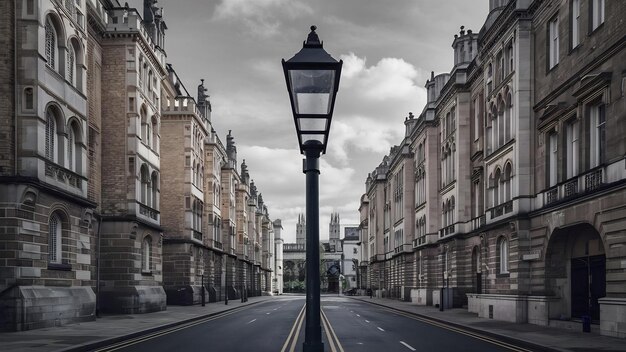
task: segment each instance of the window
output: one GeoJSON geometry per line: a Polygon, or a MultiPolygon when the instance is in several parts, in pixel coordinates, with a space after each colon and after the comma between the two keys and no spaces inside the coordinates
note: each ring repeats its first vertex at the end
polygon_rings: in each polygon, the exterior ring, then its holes
{"type": "Polygon", "coordinates": [[[509,272],[509,254],[508,241],[505,237],[501,237],[499,241],[498,251],[499,257],[498,255],[499,263],[499,273],[502,274],[508,274],[509,272]]]}
{"type": "Polygon", "coordinates": [[[591,31],[593,31],[599,27],[604,22],[605,0],[591,0],[592,4],[590,13],[591,19],[590,21],[591,25],[591,31]]]}
{"type": "Polygon", "coordinates": [[[145,140],[146,133],[147,117],[147,112],[145,106],[142,106],[140,110],[140,129],[138,133],[139,138],[145,140]]]}
{"type": "Polygon", "coordinates": [[[551,69],[559,63],[559,31],[558,33],[559,22],[558,17],[556,17],[549,22],[549,35],[548,39],[549,45],[549,64],[548,68],[551,69]]]}
{"type": "Polygon", "coordinates": [[[57,62],[56,58],[57,48],[57,34],[53,25],[50,19],[48,18],[45,25],[45,51],[46,65],[55,71],[57,68],[57,62]]]}
{"type": "Polygon", "coordinates": [[[493,188],[492,192],[493,196],[492,195],[493,201],[493,205],[494,207],[500,204],[501,203],[501,199],[500,195],[501,189],[500,184],[502,180],[501,173],[500,169],[496,169],[494,180],[493,188]]]}
{"type": "Polygon", "coordinates": [[[152,208],[155,209],[159,210],[158,203],[158,185],[159,185],[157,172],[156,171],[152,173],[151,182],[151,188],[152,196],[151,194],[152,204],[152,208]]]}
{"type": "Polygon", "coordinates": [[[69,83],[73,86],[76,86],[76,69],[75,71],[76,65],[76,55],[72,44],[71,43],[68,47],[67,52],[67,79],[69,83]]]}
{"type": "Polygon", "coordinates": [[[148,194],[150,180],[149,177],[148,167],[144,164],[141,167],[140,171],[141,193],[140,198],[140,202],[146,205],[149,205],[149,192],[148,194]]]}
{"type": "Polygon", "coordinates": [[[556,132],[552,132],[549,136],[549,143],[548,166],[549,175],[548,184],[551,187],[557,185],[557,176],[558,144],[558,136],[556,132]]]}
{"type": "Polygon", "coordinates": [[[480,182],[475,182],[473,185],[474,193],[473,191],[474,201],[474,217],[477,217],[481,215],[480,208],[480,182]]]}
{"type": "Polygon", "coordinates": [[[142,244],[142,259],[141,257],[142,271],[144,273],[151,273],[152,265],[152,242],[150,237],[148,236],[147,236],[143,239],[142,244]]]}
{"type": "Polygon", "coordinates": [[[575,176],[579,174],[579,135],[578,124],[577,120],[567,124],[567,137],[566,145],[567,151],[566,160],[566,173],[568,179],[575,176]]]}
{"type": "Polygon", "coordinates": [[[598,103],[589,107],[589,134],[590,132],[589,165],[591,169],[598,166],[604,161],[605,147],[605,105],[602,103],[598,103]]]}
{"type": "Polygon", "coordinates": [[[70,170],[75,171],[76,166],[75,161],[75,154],[76,154],[74,146],[75,146],[75,135],[73,125],[69,128],[67,141],[68,157],[68,164],[67,166],[70,170]]]}
{"type": "Polygon", "coordinates": [[[511,139],[513,135],[513,112],[514,114],[513,106],[513,102],[512,95],[510,92],[507,94],[507,98],[506,105],[507,103],[506,124],[506,139],[507,141],[511,139]]]}
{"type": "Polygon", "coordinates": [[[151,124],[152,122],[152,129],[151,127],[152,133],[152,148],[156,153],[158,150],[158,144],[157,146],[158,138],[158,131],[157,124],[158,124],[157,120],[155,116],[153,116],[152,119],[151,124]]]}
{"type": "Polygon", "coordinates": [[[571,37],[570,46],[571,44],[571,49],[576,48],[579,44],[579,39],[580,17],[580,0],[570,0],[570,21],[571,25],[570,29],[571,37]]]}
{"type": "Polygon", "coordinates": [[[503,187],[504,191],[503,202],[507,202],[511,200],[512,194],[512,185],[511,181],[512,167],[510,163],[507,163],[505,167],[503,181],[503,187]]]}
{"type": "Polygon", "coordinates": [[[24,89],[24,110],[31,110],[34,108],[34,104],[33,89],[32,87],[28,87],[24,89]]]}
{"type": "Polygon", "coordinates": [[[478,141],[480,134],[480,104],[479,99],[475,99],[474,102],[474,112],[473,110],[474,118],[474,141],[478,141]]]}
{"type": "Polygon", "coordinates": [[[59,216],[54,212],[49,218],[48,239],[48,262],[53,263],[60,264],[62,257],[61,253],[62,247],[62,229],[61,220],[59,216]]]}
{"type": "Polygon", "coordinates": [[[56,128],[55,118],[50,108],[47,112],[45,132],[45,154],[47,159],[54,162],[56,161],[55,144],[55,137],[57,133],[56,128]]]}

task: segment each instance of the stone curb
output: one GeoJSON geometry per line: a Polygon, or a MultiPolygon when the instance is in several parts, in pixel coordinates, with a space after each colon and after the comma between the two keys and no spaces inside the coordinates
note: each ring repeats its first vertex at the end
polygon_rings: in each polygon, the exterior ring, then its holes
{"type": "Polygon", "coordinates": [[[256,302],[251,302],[247,304],[227,309],[217,312],[209,313],[191,318],[168,323],[138,331],[129,334],[106,338],[69,347],[58,350],[55,352],[78,352],[91,351],[95,349],[104,347],[123,341],[139,337],[163,330],[171,328],[207,318],[213,316],[240,308],[265,302],[268,300],[261,300],[256,302]]]}
{"type": "Polygon", "coordinates": [[[373,302],[363,299],[352,297],[347,297],[355,300],[379,306],[409,314],[435,321],[436,322],[446,324],[456,328],[487,336],[503,342],[510,343],[516,346],[529,349],[533,351],[552,352],[562,352],[565,350],[557,349],[537,344],[530,341],[488,331],[472,327],[459,323],[457,323],[423,314],[409,311],[403,309],[390,306],[381,303],[373,302]]]}

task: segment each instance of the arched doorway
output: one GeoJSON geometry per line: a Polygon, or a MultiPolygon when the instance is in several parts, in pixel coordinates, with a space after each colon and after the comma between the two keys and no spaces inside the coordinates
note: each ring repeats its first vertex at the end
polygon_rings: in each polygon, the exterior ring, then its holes
{"type": "Polygon", "coordinates": [[[471,272],[472,284],[474,293],[481,294],[482,292],[482,283],[481,262],[480,253],[478,245],[473,247],[471,261],[472,259],[471,268],[471,272]]]}
{"type": "Polygon", "coordinates": [[[589,224],[580,224],[555,230],[550,238],[546,254],[546,288],[548,294],[555,295],[560,298],[560,305],[557,306],[560,311],[560,317],[568,317],[574,319],[579,319],[586,315],[591,316],[593,321],[600,321],[600,310],[598,299],[606,296],[606,259],[604,247],[601,237],[595,228],[589,224]]]}

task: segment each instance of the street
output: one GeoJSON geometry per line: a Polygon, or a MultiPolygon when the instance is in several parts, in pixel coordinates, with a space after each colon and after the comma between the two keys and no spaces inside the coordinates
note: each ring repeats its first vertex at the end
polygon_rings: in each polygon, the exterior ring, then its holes
{"type": "MultiPolygon", "coordinates": [[[[345,297],[335,296],[322,296],[322,334],[326,351],[387,351],[527,351],[520,348],[482,336],[453,328],[434,322],[428,322],[421,318],[345,297]]],[[[305,301],[305,296],[281,296],[260,304],[217,315],[197,322],[119,343],[99,350],[104,351],[266,351],[284,352],[301,350],[304,339],[303,308],[305,301]]]]}

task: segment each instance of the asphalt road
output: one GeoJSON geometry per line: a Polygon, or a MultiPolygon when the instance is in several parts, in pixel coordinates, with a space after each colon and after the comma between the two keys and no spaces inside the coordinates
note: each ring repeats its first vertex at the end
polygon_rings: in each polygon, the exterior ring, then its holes
{"type": "Polygon", "coordinates": [[[343,297],[324,297],[322,301],[322,308],[329,320],[342,346],[344,351],[379,351],[388,352],[399,351],[403,352],[420,351],[519,351],[525,351],[494,340],[492,343],[488,337],[474,336],[470,333],[455,331],[444,325],[438,326],[418,320],[419,318],[363,302],[343,297]]]}
{"type": "MultiPolygon", "coordinates": [[[[322,296],[322,332],[325,351],[340,352],[447,351],[527,351],[520,348],[479,335],[434,322],[428,322],[418,317],[344,297],[332,296],[322,296]]],[[[304,339],[303,308],[305,301],[304,296],[282,296],[274,299],[181,327],[136,339],[102,349],[99,351],[203,351],[288,352],[301,351],[304,339]]]]}

